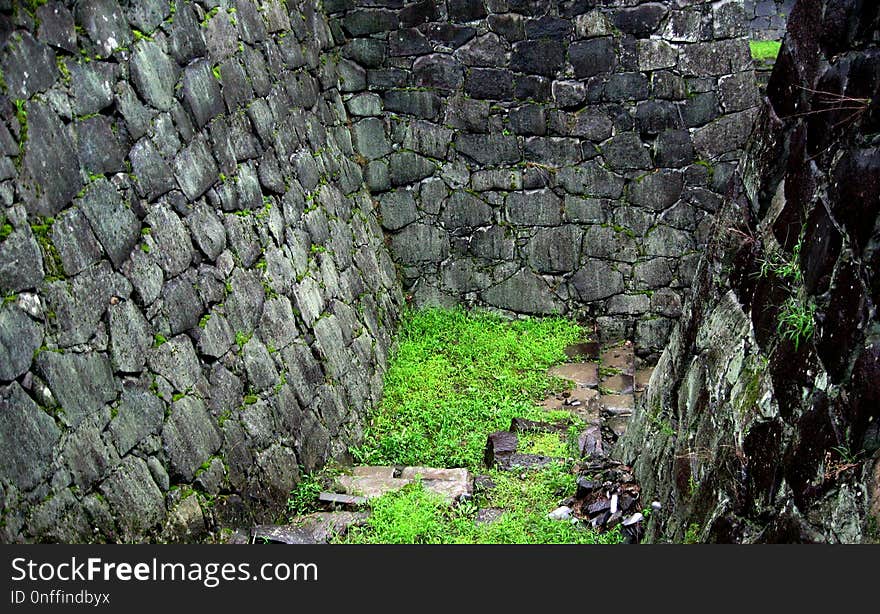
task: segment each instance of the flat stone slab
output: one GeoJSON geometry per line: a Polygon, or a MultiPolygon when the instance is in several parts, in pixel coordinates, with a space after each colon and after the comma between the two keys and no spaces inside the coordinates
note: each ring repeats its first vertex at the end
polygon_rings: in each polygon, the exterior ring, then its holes
{"type": "Polygon", "coordinates": [[[443,469],[423,467],[406,467],[402,470],[400,478],[411,480],[420,478],[425,489],[443,496],[451,500],[457,500],[464,496],[473,494],[473,480],[469,470],[462,468],[443,469]]]}
{"type": "Polygon", "coordinates": [[[393,466],[357,466],[352,469],[352,475],[359,477],[392,478],[400,476],[396,476],[396,468],[393,466]]]}
{"type": "Polygon", "coordinates": [[[343,475],[336,479],[337,485],[341,488],[343,492],[352,495],[358,495],[371,499],[379,497],[387,493],[399,490],[413,481],[412,480],[390,477],[343,475]]]}
{"type": "Polygon", "coordinates": [[[339,493],[323,492],[319,494],[318,500],[323,503],[328,503],[335,506],[352,507],[358,507],[365,504],[367,501],[366,497],[339,493]]]}
{"type": "Polygon", "coordinates": [[[624,395],[604,395],[600,396],[599,402],[603,412],[613,415],[618,415],[623,414],[630,415],[633,409],[634,403],[633,395],[628,394],[624,395]]]}
{"type": "Polygon", "coordinates": [[[364,523],[370,514],[363,512],[318,512],[294,519],[290,524],[282,525],[260,525],[252,528],[250,543],[303,544],[314,544],[327,543],[334,535],[342,535],[352,526],[364,523]]]}
{"type": "Polygon", "coordinates": [[[596,363],[586,362],[584,363],[570,363],[554,366],[548,371],[549,375],[561,378],[575,383],[578,387],[587,388],[594,388],[599,385],[598,366],[596,363]]]}
{"type": "Polygon", "coordinates": [[[617,394],[632,394],[634,391],[634,380],[633,376],[622,374],[607,377],[602,380],[601,387],[617,394]]]}
{"type": "Polygon", "coordinates": [[[632,345],[625,345],[608,348],[601,353],[600,358],[600,362],[603,368],[618,369],[621,373],[632,376],[634,373],[634,353],[632,345]]]}
{"type": "Polygon", "coordinates": [[[342,475],[336,479],[336,483],[345,495],[361,497],[366,501],[400,489],[420,478],[425,489],[440,495],[452,501],[473,493],[473,481],[469,472],[463,468],[454,468],[450,469],[423,467],[406,467],[399,471],[395,467],[369,466],[362,466],[353,468],[353,475],[342,475]]]}
{"type": "Polygon", "coordinates": [[[575,402],[579,401],[584,404],[588,404],[599,398],[599,391],[594,388],[573,388],[563,393],[567,405],[570,405],[575,402]]]}

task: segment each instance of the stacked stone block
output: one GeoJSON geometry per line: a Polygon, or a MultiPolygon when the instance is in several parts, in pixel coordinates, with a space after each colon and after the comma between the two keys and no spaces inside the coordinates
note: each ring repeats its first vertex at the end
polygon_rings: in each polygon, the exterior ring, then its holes
{"type": "Polygon", "coordinates": [[[0,541],[118,541],[200,539],[219,528],[276,519],[302,470],[312,470],[359,440],[365,413],[380,397],[385,360],[402,298],[352,143],[343,96],[352,86],[349,61],[341,59],[324,15],[306,0],[139,1],[87,0],[44,3],[0,2],[0,90],[0,295],[0,541]]]}
{"type": "Polygon", "coordinates": [[[630,336],[645,353],[661,349],[681,307],[722,190],[751,127],[757,94],[746,35],[747,26],[741,2],[618,2],[499,0],[406,1],[400,0],[330,0],[324,2],[345,66],[342,98],[352,116],[352,140],[403,279],[404,290],[418,304],[461,303],[521,314],[563,313],[596,319],[607,340],[630,336]]]}

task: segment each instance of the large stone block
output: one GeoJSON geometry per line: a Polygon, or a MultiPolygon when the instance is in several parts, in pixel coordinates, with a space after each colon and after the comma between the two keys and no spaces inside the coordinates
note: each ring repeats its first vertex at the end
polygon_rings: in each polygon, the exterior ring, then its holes
{"type": "Polygon", "coordinates": [[[37,406],[17,382],[13,382],[9,387],[0,388],[0,475],[22,491],[29,491],[40,483],[47,474],[53,455],[53,449],[60,436],[60,431],[51,416],[37,406]]]}

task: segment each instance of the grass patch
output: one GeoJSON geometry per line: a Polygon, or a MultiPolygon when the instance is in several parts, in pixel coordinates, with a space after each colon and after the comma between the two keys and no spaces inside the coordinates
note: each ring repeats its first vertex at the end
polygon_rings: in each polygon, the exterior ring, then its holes
{"type": "Polygon", "coordinates": [[[525,479],[520,479],[515,473],[495,471],[488,472],[497,486],[487,494],[478,494],[473,502],[452,506],[439,496],[424,489],[420,483],[413,483],[395,493],[390,493],[371,502],[372,513],[365,526],[351,529],[345,537],[336,539],[337,543],[416,544],[465,544],[474,543],[519,544],[613,544],[622,541],[618,530],[600,534],[568,522],[546,519],[546,513],[554,506],[555,500],[574,491],[574,477],[568,465],[559,464],[540,471],[530,472],[525,479]],[[475,524],[477,509],[485,507],[503,507],[506,511],[492,523],[475,524]]]}
{"type": "Polygon", "coordinates": [[[383,402],[371,417],[363,444],[351,451],[359,463],[479,468],[487,436],[490,432],[508,428],[513,417],[519,416],[539,420],[553,417],[534,405],[550,391],[560,386],[545,373],[549,367],[566,359],[563,349],[570,343],[583,340],[586,334],[573,320],[550,318],[507,321],[490,314],[461,310],[428,309],[406,313],[398,334],[398,345],[386,373],[383,402]]]}
{"type": "Polygon", "coordinates": [[[351,529],[347,535],[335,540],[340,543],[415,544],[486,543],[538,544],[573,543],[618,543],[623,540],[618,530],[600,534],[571,522],[549,520],[546,515],[576,489],[571,440],[578,432],[577,424],[566,439],[555,433],[518,433],[521,451],[565,459],[542,469],[506,472],[482,468],[482,456],[488,433],[508,428],[514,416],[547,421],[572,417],[566,412],[547,412],[534,405],[549,392],[560,390],[565,384],[547,375],[548,367],[566,360],[564,348],[589,336],[577,323],[560,317],[509,321],[486,313],[451,310],[429,309],[405,313],[386,376],[383,402],[372,415],[363,444],[352,451],[358,462],[371,464],[461,467],[489,475],[496,486],[487,492],[477,491],[473,499],[453,505],[416,483],[369,502],[372,513],[365,526],[351,529]],[[501,516],[491,523],[475,523],[479,508],[503,508],[501,516]]]}
{"type": "Polygon", "coordinates": [[[752,58],[759,61],[775,61],[781,49],[781,41],[765,40],[750,40],[750,47],[752,58]]]}

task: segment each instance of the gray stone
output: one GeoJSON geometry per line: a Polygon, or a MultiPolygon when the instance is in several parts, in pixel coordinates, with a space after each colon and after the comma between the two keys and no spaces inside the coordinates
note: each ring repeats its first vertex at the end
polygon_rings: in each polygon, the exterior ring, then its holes
{"type": "MultiPolygon", "coordinates": [[[[191,330],[196,326],[202,313],[203,308],[197,287],[202,287],[198,280],[196,271],[190,270],[179,276],[168,281],[163,288],[161,294],[164,305],[164,313],[168,319],[171,335],[191,330]]],[[[210,288],[204,288],[205,292],[210,288]]],[[[222,291],[218,287],[218,293],[222,291]]]]}
{"type": "Polygon", "coordinates": [[[182,82],[183,84],[181,92],[186,105],[194,120],[197,128],[202,128],[214,117],[223,113],[225,109],[219,82],[213,73],[209,60],[201,60],[190,65],[185,69],[182,82]]]}
{"type": "Polygon", "coordinates": [[[115,64],[107,62],[89,62],[87,63],[69,63],[69,68],[74,95],[73,111],[75,115],[82,116],[99,112],[109,106],[113,101],[114,84],[117,78],[118,68],[115,64]]]}
{"type": "Polygon", "coordinates": [[[129,383],[124,386],[115,415],[108,426],[109,433],[119,455],[123,456],[148,436],[158,433],[161,428],[164,419],[165,405],[155,394],[145,388],[133,383],[129,383]]]}
{"type": "Polygon", "coordinates": [[[122,271],[131,282],[142,303],[146,306],[151,305],[161,293],[163,281],[163,273],[161,267],[154,263],[150,256],[139,249],[132,251],[130,259],[123,264],[122,271]]]}
{"type": "Polygon", "coordinates": [[[619,198],[623,192],[624,180],[616,175],[606,170],[596,162],[591,161],[572,167],[565,167],[556,174],[556,180],[560,186],[570,193],[601,198],[619,198]]]}
{"type": "Polygon", "coordinates": [[[519,313],[540,314],[560,313],[564,310],[564,306],[552,293],[548,285],[540,277],[526,270],[522,270],[482,293],[483,299],[489,304],[499,308],[514,311],[519,313]]]}
{"type": "Polygon", "coordinates": [[[603,260],[587,260],[584,264],[572,277],[570,282],[575,294],[582,302],[591,302],[604,299],[623,291],[625,287],[622,274],[614,268],[612,264],[603,260]]]}
{"type": "Polygon", "coordinates": [[[262,318],[260,322],[260,334],[269,349],[276,350],[282,350],[295,341],[299,334],[290,301],[286,296],[279,296],[266,301],[262,318]]]}
{"type": "Polygon", "coordinates": [[[148,357],[150,369],[170,382],[177,391],[185,393],[196,388],[203,380],[198,359],[190,339],[185,335],[178,335],[151,350],[148,357]]]}
{"type": "Polygon", "coordinates": [[[25,104],[27,115],[28,135],[19,183],[23,201],[30,212],[40,215],[53,216],[69,203],[79,190],[82,184],[77,153],[68,129],[61,123],[57,115],[45,104],[32,100],[25,104]],[[47,173],[47,169],[52,169],[52,173],[47,173]]]}
{"type": "Polygon", "coordinates": [[[381,115],[383,106],[382,100],[377,94],[369,93],[362,93],[353,97],[347,101],[346,105],[350,113],[355,116],[377,116],[381,115]]]}
{"type": "Polygon", "coordinates": [[[515,250],[515,243],[508,229],[498,226],[492,226],[492,227],[479,229],[474,232],[470,245],[470,251],[477,257],[507,261],[513,258],[515,250]]]}
{"type": "MultiPolygon", "coordinates": [[[[515,43],[510,63],[511,68],[518,72],[553,77],[564,63],[566,56],[565,49],[562,40],[531,40],[515,43]]],[[[568,50],[573,63],[577,54],[575,44],[568,50]]],[[[586,75],[577,74],[577,66],[576,74],[579,79],[586,75]]]]}
{"type": "Polygon", "coordinates": [[[73,15],[64,5],[58,2],[52,2],[36,8],[35,17],[39,25],[37,39],[53,46],[63,49],[71,53],[77,53],[77,37],[73,15]]]}
{"type": "Polygon", "coordinates": [[[226,232],[221,222],[213,211],[204,205],[196,207],[192,214],[186,217],[186,222],[198,248],[212,261],[216,260],[226,247],[226,232]]]}
{"type": "Polygon", "coordinates": [[[437,117],[441,104],[440,98],[432,92],[416,90],[392,90],[385,93],[384,98],[385,110],[392,112],[404,113],[426,119],[433,119],[437,117]]]}
{"type": "Polygon", "coordinates": [[[152,477],[146,462],[135,456],[128,456],[122,463],[98,488],[107,501],[120,529],[122,541],[134,541],[140,539],[159,524],[165,516],[164,497],[152,477]]]}
{"type": "Polygon", "coordinates": [[[558,228],[537,230],[526,246],[526,251],[529,265],[535,272],[557,274],[570,272],[578,268],[581,245],[582,231],[575,225],[566,225],[558,228]]]}
{"type": "Polygon", "coordinates": [[[76,129],[78,154],[82,167],[95,174],[114,173],[123,170],[126,153],[114,131],[112,118],[97,115],[76,123],[76,129]]]}
{"type": "Polygon", "coordinates": [[[430,122],[415,120],[408,123],[403,139],[402,146],[427,156],[440,159],[445,158],[448,147],[453,137],[453,132],[449,129],[440,127],[430,122]]]}
{"type": "Polygon", "coordinates": [[[456,229],[464,227],[474,227],[486,225],[491,222],[493,214],[492,208],[481,199],[467,192],[457,191],[450,196],[443,209],[440,220],[446,229],[456,229]]]}
{"type": "Polygon", "coordinates": [[[653,71],[665,68],[671,68],[675,67],[678,59],[678,53],[675,47],[674,47],[664,40],[640,40],[638,43],[638,66],[640,71],[653,71]]]}
{"type": "Polygon", "coordinates": [[[416,264],[424,262],[439,262],[445,259],[449,253],[449,240],[447,234],[437,227],[421,223],[415,223],[407,226],[399,232],[391,235],[391,252],[401,264],[416,264]]]}
{"type": "Polygon", "coordinates": [[[572,43],[569,48],[569,60],[574,68],[575,78],[583,79],[614,70],[617,64],[617,56],[613,39],[605,37],[572,43]]]}
{"type": "Polygon", "coordinates": [[[100,431],[92,426],[82,426],[68,435],[61,453],[61,458],[65,459],[74,483],[82,491],[88,491],[98,481],[104,478],[108,472],[119,462],[118,456],[102,440],[100,431]]]}
{"type": "Polygon", "coordinates": [[[91,183],[77,204],[88,219],[94,233],[115,266],[119,266],[125,261],[140,238],[140,222],[119,193],[108,180],[102,178],[91,183]]]}
{"type": "Polygon", "coordinates": [[[464,70],[459,62],[445,54],[433,54],[417,58],[413,63],[412,76],[414,83],[419,87],[425,87],[448,93],[457,90],[464,80],[464,70]]]}
{"type": "Polygon", "coordinates": [[[394,231],[400,229],[418,219],[418,213],[415,199],[411,190],[398,189],[392,192],[382,195],[379,200],[379,207],[381,223],[384,228],[394,231]]]}
{"type": "Polygon", "coordinates": [[[511,193],[507,196],[505,207],[507,219],[513,224],[531,226],[535,225],[552,226],[560,224],[562,220],[561,201],[551,190],[541,190],[511,193]]]}
{"type": "Polygon", "coordinates": [[[218,430],[201,400],[191,396],[185,396],[172,404],[170,415],[166,421],[162,431],[162,438],[173,472],[185,481],[189,481],[193,479],[197,470],[220,448],[222,441],[218,430]]]}
{"type": "Polygon", "coordinates": [[[648,169],[652,166],[650,155],[636,133],[626,132],[617,135],[603,145],[602,150],[607,164],[614,170],[625,170],[648,169]]]}
{"type": "Polygon", "coordinates": [[[162,50],[159,45],[151,41],[141,40],[136,44],[131,58],[130,69],[132,82],[147,103],[162,111],[170,110],[174,102],[174,87],[178,79],[179,71],[177,66],[162,50]]]}
{"type": "Polygon", "coordinates": [[[279,379],[278,372],[266,347],[256,337],[252,337],[242,348],[242,356],[248,380],[255,391],[261,392],[275,385],[279,379]]]}
{"type": "Polygon", "coordinates": [[[682,173],[671,171],[661,170],[639,178],[629,185],[628,194],[628,199],[632,204],[648,208],[655,211],[661,211],[673,205],[680,198],[684,182],[682,173]]]}
{"type": "Polygon", "coordinates": [[[573,165],[581,161],[581,153],[580,142],[576,139],[553,137],[533,137],[526,139],[524,147],[524,158],[543,164],[557,166],[573,165]]]}
{"type": "Polygon", "coordinates": [[[188,146],[180,151],[174,160],[174,168],[178,183],[184,193],[190,201],[195,200],[219,180],[219,170],[213,157],[206,139],[201,137],[197,137],[188,146]]]}
{"type": "Polygon", "coordinates": [[[166,206],[157,206],[152,209],[145,219],[145,223],[151,228],[150,236],[155,246],[150,253],[155,260],[170,277],[181,273],[189,267],[192,261],[193,251],[189,233],[177,214],[166,206]]]}
{"type": "Polygon", "coordinates": [[[144,138],[137,142],[131,150],[129,154],[139,193],[151,201],[164,194],[176,186],[174,176],[169,165],[162,157],[151,140],[144,138]]]}
{"type": "Polygon", "coordinates": [[[435,163],[424,157],[412,152],[405,151],[396,153],[389,156],[389,172],[391,183],[395,186],[399,186],[414,183],[432,175],[436,169],[435,163]]]}
{"type": "Polygon", "coordinates": [[[126,300],[109,307],[109,317],[111,344],[111,356],[114,367],[119,371],[132,373],[141,372],[146,361],[146,352],[152,341],[149,325],[134,302],[130,300],[126,300]]]}
{"type": "Polygon", "coordinates": [[[28,225],[24,229],[14,230],[0,245],[0,289],[5,294],[18,292],[26,289],[35,288],[42,280],[44,276],[43,258],[41,250],[28,225]]]}
{"type": "Polygon", "coordinates": [[[234,332],[225,317],[220,313],[215,310],[209,316],[207,321],[202,328],[198,343],[198,348],[200,353],[210,357],[218,358],[224,355],[232,345],[234,341],[234,332]]]}
{"type": "Polygon", "coordinates": [[[563,208],[565,221],[581,223],[601,223],[605,221],[605,215],[601,200],[590,198],[583,198],[567,195],[564,200],[563,208]]]}
{"type": "Polygon", "coordinates": [[[510,164],[518,162],[521,158],[516,138],[512,136],[463,134],[461,133],[456,136],[455,147],[460,154],[482,165],[491,165],[510,164]]]}
{"type": "Polygon", "coordinates": [[[63,422],[72,427],[76,427],[86,418],[101,411],[106,404],[115,399],[116,393],[109,360],[102,354],[91,352],[79,354],[44,351],[39,354],[36,360],[37,371],[47,382],[60,409],[59,413],[63,422]]]}
{"type": "Polygon", "coordinates": [[[695,149],[700,156],[707,159],[714,159],[725,153],[741,148],[745,145],[751,130],[754,118],[754,113],[750,111],[744,111],[722,117],[715,121],[695,131],[693,138],[695,149]]]}
{"type": "Polygon", "coordinates": [[[663,225],[659,225],[650,232],[643,244],[643,248],[646,255],[653,256],[678,257],[694,248],[694,240],[690,233],[679,230],[663,225]]]}
{"type": "Polygon", "coordinates": [[[12,99],[29,99],[35,94],[49,88],[55,81],[58,75],[58,69],[55,62],[55,54],[49,46],[35,39],[29,32],[18,30],[13,37],[4,39],[4,56],[0,61],[6,85],[6,92],[12,99]]]}
{"type": "Polygon", "coordinates": [[[117,50],[132,43],[133,35],[125,17],[126,13],[122,10],[116,0],[89,0],[77,3],[75,13],[77,23],[84,27],[92,41],[99,47],[100,55],[107,58],[117,50]]]}
{"type": "Polygon", "coordinates": [[[33,321],[17,305],[9,304],[0,308],[0,380],[7,381],[14,380],[27,371],[33,359],[34,353],[42,344],[43,340],[43,328],[33,321]]]}
{"type": "Polygon", "coordinates": [[[724,76],[719,79],[720,99],[725,112],[741,111],[757,105],[759,96],[756,82],[753,71],[746,71],[734,75],[724,76]]]}
{"type": "Polygon", "coordinates": [[[619,294],[610,298],[606,304],[606,312],[611,315],[625,314],[626,315],[637,315],[645,313],[650,309],[650,299],[644,294],[629,295],[627,294],[619,294]]]}
{"type": "Polygon", "coordinates": [[[51,417],[39,408],[18,384],[14,382],[10,386],[0,389],[0,451],[0,470],[4,482],[9,482],[22,491],[29,491],[39,484],[46,476],[53,456],[53,449],[60,436],[60,431],[51,417]]]}
{"type": "Polygon", "coordinates": [[[358,153],[370,160],[380,158],[386,155],[392,151],[391,146],[386,136],[384,125],[381,119],[375,118],[365,118],[353,125],[352,130],[353,143],[358,153]]]}

